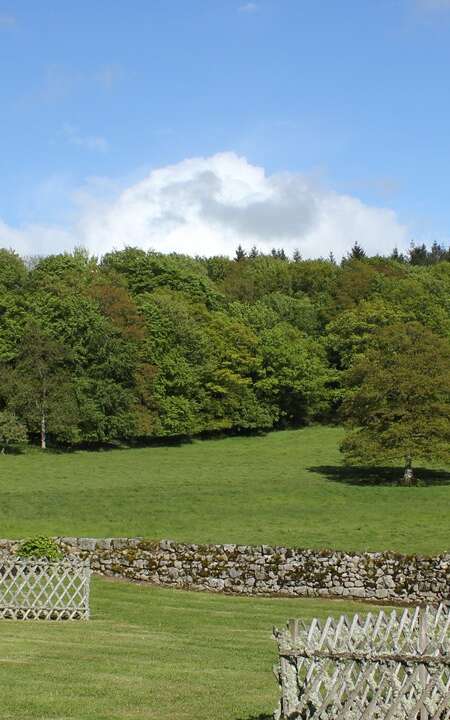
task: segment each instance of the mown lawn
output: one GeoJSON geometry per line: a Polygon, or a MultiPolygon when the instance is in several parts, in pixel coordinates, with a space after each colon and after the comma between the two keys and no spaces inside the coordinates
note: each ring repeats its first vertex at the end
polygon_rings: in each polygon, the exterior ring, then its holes
{"type": "Polygon", "coordinates": [[[0,534],[4,537],[24,537],[38,533],[47,534],[100,536],[140,536],[200,542],[252,543],[376,550],[391,549],[408,553],[432,554],[450,549],[450,474],[441,470],[417,473],[427,482],[424,486],[408,488],[391,485],[390,480],[401,475],[401,470],[357,471],[342,468],[338,445],[343,433],[338,428],[313,427],[300,430],[272,433],[267,436],[200,441],[177,446],[116,450],[98,452],[44,453],[34,450],[20,456],[0,456],[0,534]]]}
{"type": "Polygon", "coordinates": [[[4,720],[151,720],[256,720],[272,713],[279,693],[271,670],[276,658],[276,645],[270,636],[273,624],[282,625],[292,616],[308,619],[346,612],[367,612],[370,607],[351,603],[296,599],[243,598],[172,590],[94,578],[92,592],[93,619],[88,622],[61,623],[0,621],[0,717],[4,720]]]}

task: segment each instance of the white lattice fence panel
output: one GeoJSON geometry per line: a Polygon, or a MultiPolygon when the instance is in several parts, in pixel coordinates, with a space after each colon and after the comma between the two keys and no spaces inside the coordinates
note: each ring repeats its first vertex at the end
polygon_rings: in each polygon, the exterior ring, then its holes
{"type": "Polygon", "coordinates": [[[427,608],[388,613],[382,612],[362,618],[342,616],[338,621],[328,618],[324,624],[315,619],[308,627],[300,621],[290,621],[286,630],[274,631],[279,647],[280,663],[276,670],[281,690],[281,702],[275,717],[296,720],[450,720],[450,609],[442,605],[439,609],[427,608]]]}
{"type": "Polygon", "coordinates": [[[90,571],[89,563],[78,561],[65,560],[61,561],[7,559],[0,561],[0,618],[13,619],[35,619],[60,620],[89,619],[89,609],[90,571]]]}

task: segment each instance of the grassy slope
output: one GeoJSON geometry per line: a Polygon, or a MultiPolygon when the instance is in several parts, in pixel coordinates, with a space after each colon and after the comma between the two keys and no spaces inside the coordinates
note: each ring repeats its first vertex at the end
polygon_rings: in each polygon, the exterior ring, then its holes
{"type": "Polygon", "coordinates": [[[349,603],[291,599],[241,598],[179,591],[125,583],[116,583],[96,578],[93,582],[93,619],[88,623],[0,622],[0,654],[1,720],[148,720],[168,718],[184,720],[255,720],[261,714],[269,714],[274,708],[278,693],[271,669],[276,659],[276,644],[271,638],[272,624],[283,625],[289,617],[298,616],[308,619],[346,612],[368,611],[368,607],[349,603]]]}
{"type": "Polygon", "coordinates": [[[167,537],[198,542],[264,543],[349,549],[392,549],[405,552],[434,553],[450,549],[450,483],[410,488],[351,484],[351,475],[344,481],[335,477],[340,460],[338,448],[340,429],[319,427],[271,434],[263,437],[200,441],[181,446],[64,454],[43,454],[35,450],[22,456],[0,457],[0,536],[21,537],[37,533],[74,535],[167,537]],[[327,471],[310,470],[320,466],[335,468],[327,471]]]}

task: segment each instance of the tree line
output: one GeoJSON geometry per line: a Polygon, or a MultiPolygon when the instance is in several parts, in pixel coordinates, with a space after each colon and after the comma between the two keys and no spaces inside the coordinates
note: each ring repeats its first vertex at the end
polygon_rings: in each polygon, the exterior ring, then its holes
{"type": "Polygon", "coordinates": [[[378,455],[372,436],[381,434],[392,458],[397,451],[398,428],[408,424],[413,454],[442,457],[448,431],[448,368],[450,329],[450,257],[444,247],[412,247],[408,257],[394,251],[390,257],[368,257],[358,244],[339,264],[333,259],[303,260],[297,251],[291,259],[282,249],[266,254],[238,247],[235,258],[168,255],[130,247],[95,259],[83,250],[26,260],[9,250],[0,250],[0,441],[3,447],[30,439],[45,445],[73,446],[189,437],[202,434],[263,431],[315,422],[347,422],[354,426],[343,447],[349,457],[378,455]],[[363,430],[369,416],[373,425],[371,431],[363,430]],[[397,395],[404,384],[404,396],[397,395]],[[419,411],[428,402],[426,413],[419,411]]]}

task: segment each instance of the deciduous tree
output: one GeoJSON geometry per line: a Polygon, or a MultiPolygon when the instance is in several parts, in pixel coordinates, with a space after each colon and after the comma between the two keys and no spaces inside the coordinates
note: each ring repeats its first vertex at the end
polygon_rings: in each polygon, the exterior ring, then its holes
{"type": "Polygon", "coordinates": [[[28,440],[26,429],[24,425],[18,420],[14,414],[9,411],[5,410],[0,413],[0,445],[2,454],[6,452],[9,447],[19,447],[26,444],[28,440]]]}
{"type": "Polygon", "coordinates": [[[46,449],[48,432],[63,441],[73,442],[78,439],[77,421],[78,417],[76,400],[70,378],[65,368],[65,362],[67,355],[65,348],[35,323],[30,322],[22,339],[14,366],[3,368],[2,376],[3,392],[6,397],[7,407],[23,419],[31,433],[39,433],[41,449],[46,449]]]}
{"type": "Polygon", "coordinates": [[[383,464],[404,459],[405,464],[404,483],[410,483],[412,479],[412,460],[439,462],[449,461],[450,437],[450,351],[449,342],[417,322],[393,325],[378,330],[369,349],[348,372],[347,381],[349,392],[342,405],[342,414],[348,425],[352,428],[343,441],[341,449],[349,461],[367,464],[383,464]]]}

